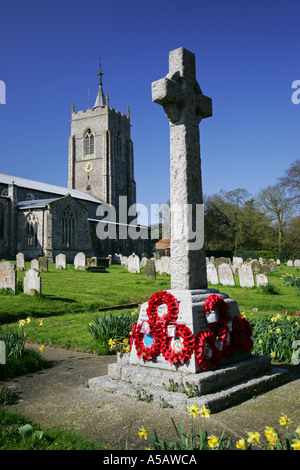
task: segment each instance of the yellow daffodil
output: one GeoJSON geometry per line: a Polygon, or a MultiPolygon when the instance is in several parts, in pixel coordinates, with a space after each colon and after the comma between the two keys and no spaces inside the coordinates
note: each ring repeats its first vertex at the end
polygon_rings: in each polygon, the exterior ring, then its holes
{"type": "Polygon", "coordinates": [[[292,422],[285,414],[282,414],[282,415],[279,420],[279,424],[283,426],[287,429],[292,422]]]}
{"type": "Polygon", "coordinates": [[[116,344],[116,342],[110,338],[109,342],[108,340],[108,345],[112,346],[116,344]]]}
{"type": "Polygon", "coordinates": [[[22,328],[25,324],[25,320],[19,320],[19,328],[22,328]]]}
{"type": "Polygon", "coordinates": [[[280,327],[279,329],[278,327],[276,330],[276,333],[280,333],[281,331],[280,327]]]}
{"type": "Polygon", "coordinates": [[[300,437],[300,427],[299,425],[295,431],[300,437]]]}
{"type": "Polygon", "coordinates": [[[138,433],[140,438],[144,438],[146,441],[147,437],[147,433],[146,429],[142,426],[139,431],[138,433]]]}
{"type": "Polygon", "coordinates": [[[272,450],[274,449],[278,440],[278,435],[276,431],[272,427],[266,426],[265,430],[265,434],[267,439],[269,443],[269,449],[272,450]]]}
{"type": "Polygon", "coordinates": [[[130,352],[130,346],[128,346],[123,350],[127,353],[130,352]]]}
{"type": "Polygon", "coordinates": [[[238,439],[240,440],[236,442],[236,447],[237,449],[246,450],[246,443],[244,439],[242,438],[240,439],[238,439]]]}
{"type": "Polygon", "coordinates": [[[270,356],[273,358],[277,357],[276,356],[276,353],[275,352],[271,352],[270,356]]]}
{"type": "Polygon", "coordinates": [[[272,329],[268,331],[270,332],[268,333],[273,334],[273,330],[272,329]]]}
{"type": "Polygon", "coordinates": [[[27,324],[31,322],[31,321],[30,317],[27,317],[26,322],[27,324]]]}
{"type": "Polygon", "coordinates": [[[194,419],[196,418],[198,414],[200,414],[199,406],[193,404],[193,405],[189,407],[188,405],[187,409],[194,419]]]}
{"type": "Polygon", "coordinates": [[[43,352],[45,348],[45,346],[43,345],[38,349],[42,352],[43,352]]]}
{"type": "Polygon", "coordinates": [[[205,405],[202,405],[200,412],[201,416],[202,417],[206,419],[209,419],[210,417],[211,412],[207,407],[206,409],[205,405]]]}
{"type": "Polygon", "coordinates": [[[219,447],[219,439],[218,437],[214,435],[210,435],[208,438],[208,443],[209,447],[213,448],[215,447],[219,447]]]}
{"type": "Polygon", "coordinates": [[[258,343],[261,344],[264,342],[260,339],[258,343]]]}
{"type": "Polygon", "coordinates": [[[260,434],[257,432],[248,432],[248,437],[247,441],[250,443],[254,443],[259,444],[260,442],[260,434]]]}
{"type": "Polygon", "coordinates": [[[294,450],[300,450],[300,440],[298,439],[293,439],[291,446],[294,450]]]}
{"type": "Polygon", "coordinates": [[[44,325],[44,321],[42,320],[39,321],[39,326],[40,326],[44,325]]]}
{"type": "Polygon", "coordinates": [[[123,341],[124,344],[127,344],[128,343],[128,339],[126,337],[123,341]]]}

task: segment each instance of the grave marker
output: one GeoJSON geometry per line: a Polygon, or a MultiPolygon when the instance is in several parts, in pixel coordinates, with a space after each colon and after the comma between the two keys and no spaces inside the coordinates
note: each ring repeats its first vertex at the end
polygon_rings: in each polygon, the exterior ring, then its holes
{"type": "Polygon", "coordinates": [[[33,295],[36,293],[41,293],[41,281],[40,272],[33,268],[30,268],[26,273],[24,277],[23,286],[23,291],[24,293],[29,295],[33,295]]]}
{"type": "Polygon", "coordinates": [[[17,270],[25,270],[25,258],[23,253],[18,253],[16,256],[16,260],[17,270]]]}
{"type": "Polygon", "coordinates": [[[66,256],[65,254],[59,253],[55,258],[56,269],[67,269],[66,256]]]}
{"type": "Polygon", "coordinates": [[[0,289],[9,289],[15,293],[16,293],[16,283],[17,285],[16,269],[15,265],[7,261],[0,263],[0,289]]]}

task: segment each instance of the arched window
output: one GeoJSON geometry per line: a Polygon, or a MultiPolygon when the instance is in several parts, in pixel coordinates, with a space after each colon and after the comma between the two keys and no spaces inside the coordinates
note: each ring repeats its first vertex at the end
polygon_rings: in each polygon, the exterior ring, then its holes
{"type": "Polygon", "coordinates": [[[122,160],[123,160],[123,139],[120,130],[116,136],[116,155],[117,159],[122,160]]]}
{"type": "Polygon", "coordinates": [[[90,128],[88,129],[85,134],[84,139],[84,154],[85,156],[94,154],[94,135],[90,128]]]}
{"type": "Polygon", "coordinates": [[[64,248],[74,248],[75,232],[75,217],[73,212],[71,208],[69,206],[64,212],[62,218],[62,244],[64,248]]]}
{"type": "Polygon", "coordinates": [[[25,238],[26,236],[25,242],[26,246],[30,247],[34,247],[37,246],[37,238],[38,224],[37,219],[34,214],[30,214],[27,218],[25,226],[25,238]]]}
{"type": "Polygon", "coordinates": [[[4,209],[2,205],[0,205],[0,238],[4,238],[4,209]]]}

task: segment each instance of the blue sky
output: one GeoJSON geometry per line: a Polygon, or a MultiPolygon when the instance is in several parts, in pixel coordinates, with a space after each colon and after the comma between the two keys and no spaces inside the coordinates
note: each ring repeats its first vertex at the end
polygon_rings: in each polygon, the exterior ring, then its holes
{"type": "Polygon", "coordinates": [[[162,203],[169,199],[169,124],[161,106],[151,102],[151,82],[163,77],[168,73],[168,52],[182,46],[195,53],[197,79],[203,93],[211,97],[213,102],[213,116],[200,123],[203,189],[207,195],[243,187],[253,194],[270,184],[276,184],[277,180],[300,154],[300,106],[292,103],[292,82],[300,79],[300,56],[299,1],[289,0],[148,0],[90,0],[14,1],[2,3],[0,18],[0,79],[6,83],[6,105],[0,105],[0,172],[60,185],[67,186],[68,158],[68,140],[70,132],[71,105],[73,100],[77,111],[88,107],[88,88],[92,104],[97,94],[99,56],[102,60],[104,93],[109,93],[110,105],[125,114],[130,104],[135,162],[135,176],[137,187],[137,202],[147,205],[162,203]]]}

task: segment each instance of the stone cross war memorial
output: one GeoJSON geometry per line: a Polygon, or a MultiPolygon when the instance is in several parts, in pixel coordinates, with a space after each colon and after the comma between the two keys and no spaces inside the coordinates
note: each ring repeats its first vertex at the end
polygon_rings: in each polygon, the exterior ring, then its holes
{"type": "Polygon", "coordinates": [[[203,206],[199,126],[201,119],[212,117],[212,99],[204,95],[196,79],[195,55],[183,47],[169,52],[169,70],[166,76],[152,83],[152,101],[162,106],[169,121],[170,133],[170,195],[171,217],[171,290],[156,293],[141,306],[138,319],[132,329],[130,340],[131,350],[127,358],[122,358],[108,367],[108,375],[89,379],[90,390],[102,390],[137,397],[142,389],[147,400],[185,409],[192,404],[208,406],[213,412],[251,397],[254,389],[259,393],[275,386],[287,379],[286,371],[273,367],[269,357],[251,355],[253,343],[250,324],[240,313],[237,302],[226,294],[207,287],[207,279],[203,219],[203,206]],[[192,387],[195,395],[191,399],[183,391],[187,386],[192,387]],[[168,390],[168,381],[172,384],[172,391],[168,390]]]}

